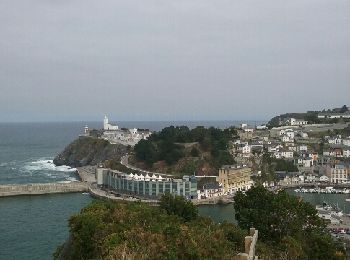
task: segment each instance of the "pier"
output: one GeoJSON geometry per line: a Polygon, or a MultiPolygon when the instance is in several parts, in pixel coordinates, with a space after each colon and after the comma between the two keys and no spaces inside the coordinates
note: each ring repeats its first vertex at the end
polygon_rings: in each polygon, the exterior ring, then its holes
{"type": "Polygon", "coordinates": [[[16,196],[25,195],[41,195],[46,194],[63,193],[86,192],[88,191],[88,184],[81,182],[71,182],[69,183],[40,183],[20,184],[16,184],[0,185],[0,197],[16,196]]]}

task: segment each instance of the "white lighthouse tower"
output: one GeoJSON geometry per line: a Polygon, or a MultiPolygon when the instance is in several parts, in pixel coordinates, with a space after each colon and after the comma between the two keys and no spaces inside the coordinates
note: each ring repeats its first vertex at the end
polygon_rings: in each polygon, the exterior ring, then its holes
{"type": "Polygon", "coordinates": [[[107,116],[105,114],[104,120],[104,124],[103,128],[104,130],[108,130],[109,121],[107,116]]]}

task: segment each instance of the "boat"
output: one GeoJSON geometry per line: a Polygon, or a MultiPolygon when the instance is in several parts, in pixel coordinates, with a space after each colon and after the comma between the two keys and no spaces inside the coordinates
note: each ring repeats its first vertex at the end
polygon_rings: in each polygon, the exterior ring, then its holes
{"type": "Polygon", "coordinates": [[[332,206],[325,202],[324,201],[322,205],[316,205],[316,209],[319,213],[320,214],[330,215],[330,216],[338,218],[342,217],[344,214],[342,210],[340,209],[338,205],[336,206],[332,206]]]}

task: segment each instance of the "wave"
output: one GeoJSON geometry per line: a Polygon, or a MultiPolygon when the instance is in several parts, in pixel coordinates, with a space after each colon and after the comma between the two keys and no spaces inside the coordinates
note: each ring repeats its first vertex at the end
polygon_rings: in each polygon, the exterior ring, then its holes
{"type": "Polygon", "coordinates": [[[50,158],[50,160],[40,159],[39,160],[28,163],[23,166],[23,169],[27,171],[48,171],[67,172],[75,172],[77,168],[73,168],[69,166],[64,165],[60,166],[56,166],[50,158]]]}

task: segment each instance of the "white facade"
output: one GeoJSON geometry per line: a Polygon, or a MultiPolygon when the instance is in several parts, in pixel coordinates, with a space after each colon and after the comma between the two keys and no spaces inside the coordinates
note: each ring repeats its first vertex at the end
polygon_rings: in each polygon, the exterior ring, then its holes
{"type": "Polygon", "coordinates": [[[290,136],[285,135],[282,137],[282,141],[285,142],[294,142],[294,139],[289,137],[290,136]]]}
{"type": "Polygon", "coordinates": [[[290,118],[290,119],[289,121],[291,126],[296,126],[307,125],[308,123],[308,121],[296,119],[294,118],[290,118]]]}
{"type": "Polygon", "coordinates": [[[286,158],[293,158],[293,152],[291,151],[282,151],[281,153],[281,157],[286,158]]]}
{"type": "Polygon", "coordinates": [[[308,149],[307,145],[302,145],[298,146],[298,151],[307,151],[308,149]]]}
{"type": "Polygon", "coordinates": [[[106,130],[113,130],[111,131],[116,130],[118,130],[118,126],[116,124],[115,126],[110,124],[109,123],[108,117],[106,116],[105,115],[104,120],[103,129],[106,130]]]}
{"type": "Polygon", "coordinates": [[[108,119],[105,115],[104,122],[104,131],[102,137],[104,139],[109,141],[109,142],[113,144],[118,143],[126,145],[129,145],[133,146],[143,139],[147,139],[151,134],[151,132],[147,130],[148,131],[137,131],[139,130],[135,128],[129,129],[120,129],[116,126],[109,124],[108,119]]]}
{"type": "Polygon", "coordinates": [[[345,157],[349,158],[350,156],[350,148],[344,148],[343,151],[343,157],[345,157]]]}
{"type": "Polygon", "coordinates": [[[290,139],[294,139],[295,138],[295,134],[294,131],[286,131],[285,135],[289,137],[290,139]]]}
{"type": "Polygon", "coordinates": [[[251,147],[250,145],[246,145],[242,147],[242,151],[243,157],[249,157],[251,153],[251,147]]]}
{"type": "Polygon", "coordinates": [[[329,180],[329,178],[325,175],[324,175],[320,177],[319,181],[322,182],[328,182],[329,180]]]}
{"type": "Polygon", "coordinates": [[[342,140],[343,145],[348,146],[350,146],[350,138],[346,138],[342,140]]]}
{"type": "Polygon", "coordinates": [[[255,127],[257,128],[255,129],[260,130],[264,130],[268,129],[266,125],[260,125],[255,127]]]}
{"type": "Polygon", "coordinates": [[[329,144],[342,144],[342,140],[341,135],[337,135],[339,136],[329,138],[328,141],[329,144]]]}
{"type": "Polygon", "coordinates": [[[297,164],[300,166],[307,168],[311,167],[313,164],[312,158],[305,158],[301,157],[297,159],[297,164]]]}

